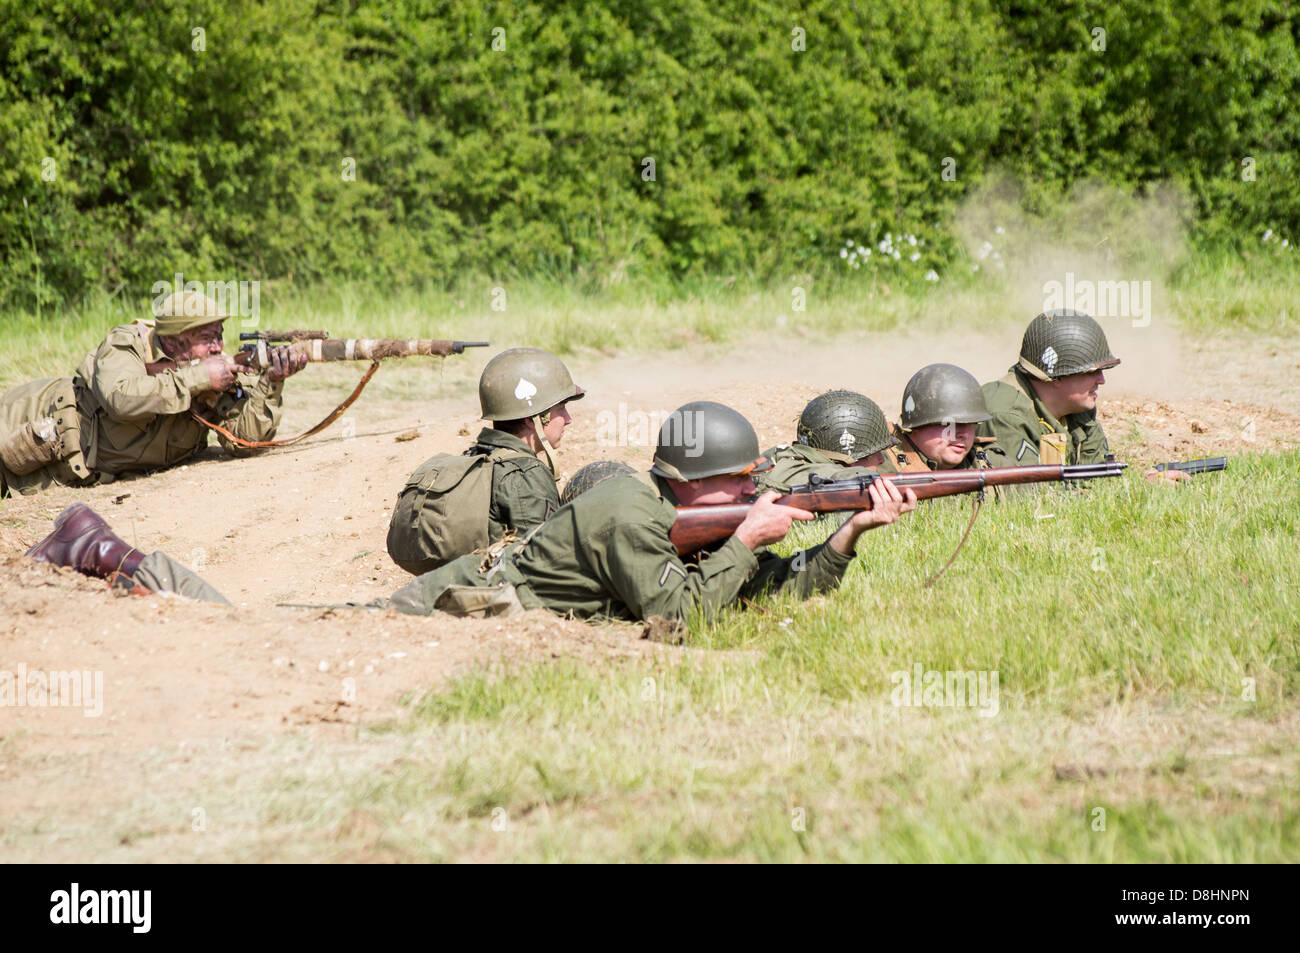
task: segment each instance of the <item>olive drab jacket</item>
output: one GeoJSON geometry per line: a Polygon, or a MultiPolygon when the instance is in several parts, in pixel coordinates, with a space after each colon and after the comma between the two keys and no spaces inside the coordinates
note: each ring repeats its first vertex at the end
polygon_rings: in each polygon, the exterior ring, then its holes
{"type": "MultiPolygon", "coordinates": [[[[897,424],[892,424],[891,431],[897,441],[895,445],[884,450],[885,459],[879,468],[880,473],[899,473],[928,472],[936,469],[934,462],[930,460],[912,443],[908,434],[897,424]]],[[[974,444],[964,459],[951,469],[966,469],[987,468],[989,464],[984,453],[993,442],[991,438],[977,436],[974,444]]]]}
{"type": "MultiPolygon", "coordinates": [[[[241,439],[253,442],[272,439],[281,420],[281,383],[256,374],[237,374],[243,396],[209,391],[207,371],[201,364],[185,365],[150,376],[144,365],[169,360],[158,347],[151,320],[113,327],[104,342],[84,360],[72,378],[37,381],[19,387],[0,398],[0,441],[21,422],[55,416],[63,445],[63,459],[26,475],[2,474],[6,492],[32,493],[56,485],[83,486],[109,482],[118,475],[167,467],[187,459],[207,446],[209,430],[189,415],[192,408],[241,439]]],[[[235,457],[255,453],[239,447],[220,434],[220,445],[235,457]]]]}
{"type": "Polygon", "coordinates": [[[990,466],[1025,466],[1043,464],[1083,464],[1103,462],[1110,449],[1095,411],[1068,415],[1059,421],[1048,413],[1033,390],[1028,375],[1014,366],[1003,379],[984,384],[982,389],[991,419],[978,425],[977,434],[982,437],[992,437],[994,442],[985,449],[990,466]]]}
{"type": "Polygon", "coordinates": [[[492,497],[488,515],[490,540],[495,543],[510,532],[522,536],[547,519],[559,508],[559,496],[555,476],[545,462],[521,440],[512,434],[491,428],[484,428],[476,439],[474,451],[487,454],[500,449],[515,451],[517,455],[495,462],[493,470],[492,497]]]}
{"type": "Polygon", "coordinates": [[[490,569],[476,553],[418,577],[392,597],[374,604],[412,614],[431,615],[444,595],[456,587],[513,587],[524,609],[542,608],[580,618],[601,617],[642,620],[654,617],[685,621],[697,609],[707,616],[732,603],[771,590],[806,596],[836,587],[852,560],[824,543],[784,559],[764,550],[754,554],[734,536],[699,560],[680,558],[668,535],[676,516],[676,502],[666,481],[644,474],[610,477],[560,509],[525,542],[511,545],[490,569]]]}
{"type": "Polygon", "coordinates": [[[811,474],[828,479],[843,479],[872,475],[872,471],[863,468],[849,466],[847,456],[831,453],[802,444],[777,445],[763,454],[774,462],[772,468],[754,477],[759,492],[774,491],[787,493],[791,486],[808,483],[811,474]]]}

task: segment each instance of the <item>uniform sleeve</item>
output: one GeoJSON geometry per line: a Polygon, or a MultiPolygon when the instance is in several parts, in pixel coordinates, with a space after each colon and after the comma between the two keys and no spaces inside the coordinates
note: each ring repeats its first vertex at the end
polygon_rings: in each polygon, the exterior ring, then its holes
{"type": "Polygon", "coordinates": [[[190,409],[192,397],[209,389],[207,369],[200,365],[188,365],[164,371],[152,376],[147,373],[144,361],[136,350],[132,339],[122,334],[112,334],[95,353],[93,375],[89,385],[95,397],[111,418],[122,421],[147,419],[153,416],[182,413],[190,409]]]}
{"type": "Polygon", "coordinates": [[[603,581],[635,618],[646,619],[652,616],[685,621],[697,607],[709,617],[736,599],[741,589],[757,569],[758,561],[752,552],[734,536],[694,566],[684,564],[661,526],[637,521],[616,523],[603,536],[590,539],[588,556],[604,577],[603,581]]]}
{"type": "Polygon", "coordinates": [[[547,519],[559,508],[559,497],[555,481],[548,469],[539,462],[530,466],[520,466],[509,461],[495,464],[493,480],[493,515],[505,527],[522,537],[547,519]]]}
{"type": "Polygon", "coordinates": [[[997,467],[1038,465],[1039,461],[1039,440],[1041,428],[1035,420],[1031,420],[1019,411],[1013,409],[994,414],[991,420],[978,424],[977,435],[983,437],[992,437],[995,441],[984,448],[990,465],[997,467]]]}
{"type": "MultiPolygon", "coordinates": [[[[223,393],[217,402],[215,420],[237,437],[252,442],[270,440],[274,438],[282,417],[282,381],[269,381],[263,376],[240,375],[240,383],[244,391],[244,398],[236,399],[228,393],[223,393]]],[[[242,448],[218,432],[217,437],[222,447],[234,457],[249,456],[264,451],[242,448]]]]}
{"type": "Polygon", "coordinates": [[[743,598],[752,598],[768,592],[794,595],[799,598],[806,598],[817,593],[837,588],[853,559],[852,555],[841,554],[829,545],[827,541],[815,547],[797,552],[789,557],[780,557],[765,550],[758,558],[758,570],[742,588],[740,594],[743,598]]]}

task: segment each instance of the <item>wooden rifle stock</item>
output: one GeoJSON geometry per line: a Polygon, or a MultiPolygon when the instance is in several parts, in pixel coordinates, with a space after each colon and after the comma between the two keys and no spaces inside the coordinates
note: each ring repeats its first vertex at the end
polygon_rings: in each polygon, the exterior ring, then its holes
{"type": "MultiPolygon", "coordinates": [[[[911,488],[919,500],[980,491],[985,487],[1088,479],[1119,476],[1127,464],[1108,461],[1101,464],[1075,465],[1045,465],[882,475],[838,480],[827,480],[814,475],[809,483],[791,487],[791,492],[777,499],[776,504],[793,506],[816,513],[865,510],[873,507],[867,488],[881,476],[886,476],[899,488],[911,488]]],[[[731,536],[744,520],[753,503],[739,503],[711,506],[681,506],[669,535],[679,554],[685,555],[710,546],[731,536]]]]}

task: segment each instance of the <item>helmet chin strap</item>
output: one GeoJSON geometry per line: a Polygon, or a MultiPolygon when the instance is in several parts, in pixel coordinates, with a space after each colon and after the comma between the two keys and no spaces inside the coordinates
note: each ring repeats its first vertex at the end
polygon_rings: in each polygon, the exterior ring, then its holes
{"type": "Polygon", "coordinates": [[[552,455],[553,449],[543,430],[545,423],[549,423],[550,415],[549,410],[542,414],[536,414],[531,417],[534,432],[540,443],[545,461],[552,474],[559,481],[552,455]]]}

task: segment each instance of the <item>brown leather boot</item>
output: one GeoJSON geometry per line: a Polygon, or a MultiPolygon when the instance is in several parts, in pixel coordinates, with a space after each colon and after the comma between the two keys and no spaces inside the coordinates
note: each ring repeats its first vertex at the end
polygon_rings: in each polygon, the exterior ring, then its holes
{"type": "Polygon", "coordinates": [[[131,578],[145,556],[114,534],[106,522],[85,503],[75,503],[63,511],[55,520],[55,530],[29,550],[26,555],[36,560],[73,568],[88,575],[109,579],[118,574],[131,578]]]}

